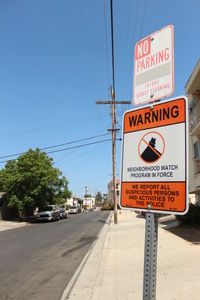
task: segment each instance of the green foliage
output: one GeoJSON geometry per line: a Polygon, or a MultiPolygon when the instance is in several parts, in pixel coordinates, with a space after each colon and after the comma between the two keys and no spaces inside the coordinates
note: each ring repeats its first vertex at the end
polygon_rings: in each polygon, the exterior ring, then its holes
{"type": "Polygon", "coordinates": [[[43,207],[49,204],[59,204],[64,202],[66,198],[70,198],[71,193],[68,189],[68,182],[59,170],[53,167],[53,162],[52,158],[48,157],[45,152],[42,152],[38,149],[35,150],[29,149],[29,151],[22,155],[15,161],[10,161],[6,164],[5,168],[0,171],[0,182],[1,190],[5,192],[4,198],[8,207],[16,208],[28,215],[32,214],[35,207],[43,207]]]}
{"type": "Polygon", "coordinates": [[[11,196],[10,201],[8,203],[8,207],[10,208],[14,208],[18,209],[22,211],[24,206],[23,207],[23,203],[18,199],[16,195],[12,195],[14,196],[11,196]]]}
{"type": "Polygon", "coordinates": [[[106,205],[105,205],[101,207],[101,211],[113,210],[114,208],[113,204],[112,206],[106,205]]]}
{"type": "MultiPolygon", "coordinates": [[[[114,210],[114,204],[110,205],[105,205],[101,207],[102,212],[103,211],[110,210],[114,210]]],[[[117,205],[117,209],[121,209],[119,205],[117,205]]]]}
{"type": "Polygon", "coordinates": [[[190,204],[188,213],[185,215],[177,215],[176,217],[181,223],[188,224],[200,224],[200,206],[198,205],[190,204]]]}
{"type": "Polygon", "coordinates": [[[101,192],[98,192],[96,195],[95,199],[97,204],[102,202],[102,197],[101,192]]]}
{"type": "Polygon", "coordinates": [[[65,207],[66,210],[69,210],[70,206],[69,204],[66,204],[65,207]]]}
{"type": "Polygon", "coordinates": [[[91,198],[91,195],[90,194],[86,194],[85,193],[84,198],[91,198]]]}

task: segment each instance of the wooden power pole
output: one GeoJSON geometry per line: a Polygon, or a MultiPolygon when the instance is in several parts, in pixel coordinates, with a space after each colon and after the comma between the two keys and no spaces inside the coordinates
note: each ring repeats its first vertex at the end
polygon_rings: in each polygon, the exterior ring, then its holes
{"type": "Polygon", "coordinates": [[[96,104],[111,104],[112,106],[112,129],[107,131],[112,131],[112,155],[113,175],[113,188],[114,208],[114,223],[116,224],[118,223],[117,208],[116,189],[116,130],[120,130],[116,128],[116,124],[115,105],[118,104],[130,104],[130,101],[115,101],[115,79],[114,74],[115,76],[114,67],[114,46],[113,27],[113,9],[112,0],[110,0],[110,5],[111,33],[112,53],[112,78],[113,84],[111,88],[111,95],[112,101],[106,101],[108,100],[100,101],[96,101],[96,104]]]}
{"type": "Polygon", "coordinates": [[[117,224],[118,222],[117,207],[116,188],[116,131],[120,130],[116,127],[115,104],[131,104],[131,102],[129,101],[115,101],[115,93],[113,88],[111,86],[111,93],[112,101],[107,100],[97,101],[96,100],[96,104],[111,104],[112,106],[112,129],[109,129],[107,130],[112,132],[112,157],[113,175],[113,190],[114,208],[114,223],[117,224]]]}

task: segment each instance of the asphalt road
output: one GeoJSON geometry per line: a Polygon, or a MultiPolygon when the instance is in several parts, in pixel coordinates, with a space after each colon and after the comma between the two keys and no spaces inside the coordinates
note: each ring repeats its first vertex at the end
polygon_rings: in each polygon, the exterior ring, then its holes
{"type": "Polygon", "coordinates": [[[108,212],[89,212],[76,215],[70,215],[70,219],[62,220],[51,223],[36,223],[29,226],[8,231],[0,232],[0,300],[22,300],[26,299],[33,300],[53,300],[60,299],[61,295],[74,273],[97,236],[101,228],[105,222],[109,214],[108,212]]]}

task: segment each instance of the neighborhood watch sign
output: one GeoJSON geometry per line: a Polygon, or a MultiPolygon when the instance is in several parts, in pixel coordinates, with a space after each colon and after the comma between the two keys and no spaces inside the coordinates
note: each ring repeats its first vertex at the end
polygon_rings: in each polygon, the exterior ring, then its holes
{"type": "Polygon", "coordinates": [[[138,42],[135,47],[134,74],[133,102],[137,105],[147,102],[154,101],[169,96],[173,93],[174,89],[174,60],[173,31],[173,27],[174,26],[170,25],[152,34],[138,42]]]}
{"type": "Polygon", "coordinates": [[[149,207],[151,212],[182,214],[186,213],[188,209],[188,173],[188,168],[187,164],[188,158],[187,104],[185,96],[173,99],[154,104],[153,108],[148,105],[125,112],[124,116],[123,125],[122,155],[121,174],[121,193],[120,204],[122,208],[130,208],[141,211],[147,211],[149,207]]]}

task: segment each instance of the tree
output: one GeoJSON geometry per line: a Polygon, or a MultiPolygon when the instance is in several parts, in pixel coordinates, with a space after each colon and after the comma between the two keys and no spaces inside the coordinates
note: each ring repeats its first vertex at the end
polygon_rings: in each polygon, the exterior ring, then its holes
{"type": "Polygon", "coordinates": [[[102,201],[102,197],[101,192],[98,192],[96,195],[95,199],[97,204],[101,204],[102,201]]]}
{"type": "Polygon", "coordinates": [[[86,194],[85,193],[84,198],[91,198],[91,194],[86,194]]]}
{"type": "Polygon", "coordinates": [[[29,149],[26,153],[22,155],[16,160],[9,161],[5,166],[5,168],[0,171],[0,182],[1,190],[5,192],[4,199],[8,207],[17,209],[27,215],[31,215],[35,207],[43,207],[49,204],[63,203],[65,199],[70,197],[71,193],[68,189],[68,181],[62,174],[59,169],[53,168],[53,159],[47,156],[45,152],[42,152],[38,149],[35,150],[29,149]]]}

